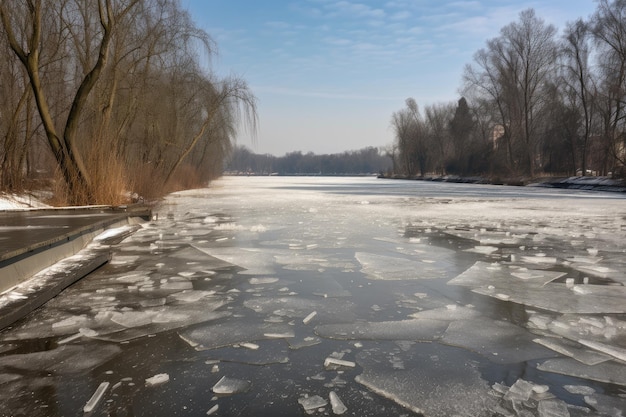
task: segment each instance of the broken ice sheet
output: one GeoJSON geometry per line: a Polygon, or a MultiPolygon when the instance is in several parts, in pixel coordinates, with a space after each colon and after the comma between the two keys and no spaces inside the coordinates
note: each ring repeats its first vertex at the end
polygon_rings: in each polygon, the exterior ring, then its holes
{"type": "Polygon", "coordinates": [[[463,320],[467,320],[480,317],[481,315],[479,312],[472,308],[462,307],[455,304],[451,304],[443,307],[425,310],[415,313],[409,315],[409,317],[420,319],[447,320],[445,321],[463,320]]]}
{"type": "Polygon", "coordinates": [[[116,356],[121,353],[121,348],[115,345],[105,344],[97,347],[97,349],[89,349],[89,354],[87,348],[83,346],[69,345],[64,345],[52,350],[20,354],[7,355],[0,357],[0,369],[17,369],[31,371],[45,371],[62,374],[68,374],[79,373],[90,370],[107,362],[116,356]]]}
{"type": "Polygon", "coordinates": [[[615,361],[608,361],[592,366],[582,364],[574,359],[566,358],[558,358],[556,359],[550,359],[538,365],[537,368],[542,371],[549,372],[602,382],[617,384],[622,386],[626,386],[626,365],[615,361]]]}
{"type": "Polygon", "coordinates": [[[517,245],[520,241],[520,237],[516,236],[512,236],[508,233],[504,231],[471,230],[454,230],[448,229],[443,232],[452,236],[475,241],[481,245],[517,245]]]}
{"type": "Polygon", "coordinates": [[[180,337],[197,350],[206,350],[229,346],[236,344],[276,338],[272,335],[289,334],[293,334],[293,327],[280,323],[265,323],[261,324],[238,321],[239,322],[233,322],[201,325],[194,328],[179,332],[180,337]]]}
{"type": "Polygon", "coordinates": [[[343,340],[400,340],[423,341],[431,341],[439,339],[448,326],[449,322],[444,320],[422,319],[413,319],[408,320],[377,322],[359,322],[344,324],[329,324],[316,326],[315,329],[316,334],[322,337],[343,340]]]}
{"type": "Polygon", "coordinates": [[[150,387],[153,386],[161,385],[166,383],[169,382],[170,378],[168,374],[166,373],[161,373],[145,379],[145,384],[150,387]]]}
{"type": "Polygon", "coordinates": [[[389,359],[389,354],[384,350],[375,350],[360,352],[357,356],[357,362],[363,369],[363,373],[357,376],[354,380],[376,393],[391,400],[412,411],[431,417],[446,417],[454,415],[462,416],[483,417],[493,416],[492,408],[497,404],[495,398],[490,395],[490,387],[481,377],[474,365],[459,355],[448,349],[444,349],[440,346],[426,346],[422,349],[402,353],[404,363],[413,363],[417,367],[408,367],[403,370],[395,369],[389,359]],[[445,381],[437,383],[444,374],[445,381]],[[432,361],[433,354],[440,360],[432,361]]]}
{"type": "Polygon", "coordinates": [[[564,275],[564,273],[539,270],[528,270],[510,267],[505,265],[477,262],[472,266],[447,284],[471,287],[473,292],[494,298],[505,300],[541,309],[563,313],[589,314],[612,313],[626,313],[626,305],[623,301],[626,291],[626,287],[613,287],[591,285],[575,286],[571,289],[564,284],[556,284],[551,282],[564,275]],[[582,294],[582,290],[576,291],[577,287],[581,287],[588,293],[582,294]],[[612,288],[617,289],[611,292],[612,288]]]}
{"type": "Polygon", "coordinates": [[[271,275],[276,273],[272,251],[253,248],[210,247],[206,248],[196,244],[195,248],[207,254],[231,265],[236,265],[246,270],[239,273],[245,275],[271,275]]]}
{"type": "Polygon", "coordinates": [[[362,266],[361,270],[368,278],[378,280],[405,280],[432,279],[446,277],[451,267],[450,259],[454,257],[454,252],[452,251],[434,246],[427,246],[427,250],[424,254],[420,254],[417,259],[408,259],[404,257],[389,256],[363,252],[356,252],[355,257],[362,266]]]}
{"type": "Polygon", "coordinates": [[[309,411],[318,409],[324,407],[328,404],[326,400],[321,397],[316,395],[309,397],[302,397],[298,399],[298,403],[303,407],[305,411],[309,411]]]}
{"type": "Polygon", "coordinates": [[[536,338],[535,342],[563,355],[570,357],[586,365],[594,365],[611,360],[610,356],[583,348],[565,340],[554,338],[536,338]]]}
{"type": "Polygon", "coordinates": [[[611,396],[598,394],[594,394],[583,397],[585,402],[603,416],[622,417],[624,412],[626,409],[626,399],[615,396],[611,396]]]}
{"type": "Polygon", "coordinates": [[[536,345],[533,341],[533,335],[524,329],[507,322],[492,320],[486,317],[475,319],[451,322],[440,341],[450,345],[468,349],[481,354],[493,362],[500,363],[517,363],[539,358],[546,358],[556,356],[554,352],[541,346],[536,345]]]}
{"type": "Polygon", "coordinates": [[[212,387],[212,391],[217,394],[226,395],[232,395],[245,392],[250,389],[251,385],[250,381],[232,378],[224,376],[212,387]]]}

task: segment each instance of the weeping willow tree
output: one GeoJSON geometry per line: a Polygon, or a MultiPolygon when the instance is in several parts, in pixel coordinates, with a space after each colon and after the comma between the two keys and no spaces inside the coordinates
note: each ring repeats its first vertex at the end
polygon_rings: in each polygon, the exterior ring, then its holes
{"type": "Polygon", "coordinates": [[[65,204],[118,203],[131,191],[149,190],[153,194],[162,193],[177,182],[181,175],[194,176],[198,185],[209,180],[218,170],[205,168],[207,164],[220,165],[241,125],[254,131],[257,123],[256,100],[244,80],[236,77],[220,78],[200,63],[200,57],[215,55],[216,44],[207,33],[197,28],[187,12],[174,0],[29,0],[22,2],[0,0],[1,36],[0,46],[9,58],[2,68],[3,84],[12,86],[11,99],[0,103],[2,114],[12,114],[11,123],[2,121],[6,147],[19,147],[23,153],[12,152],[10,172],[23,171],[13,166],[27,159],[33,143],[45,143],[58,171],[65,204]],[[216,154],[207,158],[206,152],[216,154]]]}

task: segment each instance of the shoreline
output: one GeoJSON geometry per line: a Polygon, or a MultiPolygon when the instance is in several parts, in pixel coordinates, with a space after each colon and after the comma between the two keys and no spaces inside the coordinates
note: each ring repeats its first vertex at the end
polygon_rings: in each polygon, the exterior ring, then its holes
{"type": "Polygon", "coordinates": [[[607,177],[574,176],[570,177],[548,177],[528,179],[522,178],[491,179],[484,177],[463,177],[451,175],[439,176],[410,177],[395,175],[391,176],[383,175],[379,175],[378,178],[382,179],[441,182],[465,184],[482,184],[512,186],[522,186],[550,188],[565,189],[573,189],[622,193],[626,193],[626,181],[614,179],[607,177]]]}

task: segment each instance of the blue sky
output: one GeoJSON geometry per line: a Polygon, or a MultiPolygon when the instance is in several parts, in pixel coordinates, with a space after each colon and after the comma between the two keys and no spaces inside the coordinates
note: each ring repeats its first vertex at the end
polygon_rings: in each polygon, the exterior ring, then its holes
{"type": "Polygon", "coordinates": [[[246,145],[256,152],[280,155],[293,151],[334,153],[371,146],[384,146],[393,142],[393,133],[389,126],[392,112],[402,108],[407,97],[415,98],[419,106],[458,100],[464,66],[472,61],[473,54],[485,45],[486,40],[497,36],[502,27],[517,19],[520,11],[533,7],[540,18],[562,30],[566,22],[591,15],[597,6],[593,0],[561,0],[537,1],[485,0],[465,1],[397,0],[379,1],[357,0],[182,0],[182,4],[190,13],[196,24],[210,34],[218,44],[218,56],[211,61],[211,69],[221,75],[235,74],[245,79],[258,99],[260,126],[254,142],[245,131],[239,135],[238,144],[246,145]]]}

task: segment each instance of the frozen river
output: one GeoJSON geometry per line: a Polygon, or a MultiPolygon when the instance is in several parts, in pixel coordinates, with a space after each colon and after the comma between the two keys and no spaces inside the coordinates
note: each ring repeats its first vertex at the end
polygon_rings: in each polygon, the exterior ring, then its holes
{"type": "Polygon", "coordinates": [[[0,415],[31,416],[110,416],[287,416],[310,415],[390,416],[623,416],[626,405],[626,199],[623,195],[543,189],[350,178],[225,177],[205,189],[174,193],[155,209],[158,218],[115,245],[94,242],[87,251],[112,250],[112,261],[0,335],[0,415]]]}

